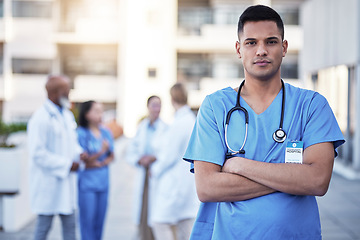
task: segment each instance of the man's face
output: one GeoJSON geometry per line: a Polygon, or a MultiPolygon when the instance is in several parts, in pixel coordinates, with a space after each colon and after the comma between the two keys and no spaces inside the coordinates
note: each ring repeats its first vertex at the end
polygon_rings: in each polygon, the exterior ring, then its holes
{"type": "Polygon", "coordinates": [[[242,59],[246,77],[254,78],[260,80],[268,80],[276,76],[280,77],[280,66],[282,61],[282,57],[284,57],[287,51],[287,40],[282,41],[280,32],[275,22],[271,21],[258,21],[256,22],[246,22],[244,25],[243,32],[239,34],[239,42],[236,43],[236,48],[238,56],[242,59]]]}

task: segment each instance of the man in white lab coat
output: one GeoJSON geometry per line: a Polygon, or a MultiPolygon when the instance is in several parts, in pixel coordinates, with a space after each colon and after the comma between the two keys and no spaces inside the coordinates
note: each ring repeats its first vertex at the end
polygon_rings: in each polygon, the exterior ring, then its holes
{"type": "Polygon", "coordinates": [[[151,176],[154,187],[153,194],[154,194],[151,212],[151,224],[156,240],[188,240],[191,232],[193,223],[200,203],[197,197],[194,178],[193,174],[190,173],[188,165],[182,159],[189,141],[193,127],[195,123],[195,115],[187,104],[187,94],[183,85],[177,82],[170,90],[172,104],[175,110],[174,122],[168,128],[162,137],[163,144],[160,144],[161,148],[157,152],[157,161],[152,165],[151,172],[151,176]]]}
{"type": "Polygon", "coordinates": [[[74,214],[75,204],[75,177],[73,171],[77,170],[80,156],[82,150],[77,141],[77,136],[75,131],[76,125],[73,114],[68,110],[69,104],[68,98],[70,87],[70,82],[68,78],[64,76],[49,76],[46,85],[48,97],[46,101],[32,116],[28,124],[28,140],[30,160],[30,177],[31,205],[32,209],[38,216],[34,239],[39,240],[46,239],[48,233],[51,227],[52,220],[54,215],[59,215],[62,223],[63,240],[75,240],[75,218],[74,214]]]}
{"type": "Polygon", "coordinates": [[[149,172],[153,163],[156,161],[154,146],[159,135],[163,132],[166,127],[166,125],[159,117],[161,109],[161,99],[157,96],[154,95],[149,97],[147,101],[148,117],[141,121],[138,127],[136,135],[131,141],[127,150],[126,159],[127,162],[136,167],[137,173],[136,172],[134,199],[134,221],[138,228],[135,239],[146,240],[152,240],[153,236],[151,229],[148,225],[148,221],[150,213],[148,211],[151,207],[152,187],[149,181],[149,172]]]}

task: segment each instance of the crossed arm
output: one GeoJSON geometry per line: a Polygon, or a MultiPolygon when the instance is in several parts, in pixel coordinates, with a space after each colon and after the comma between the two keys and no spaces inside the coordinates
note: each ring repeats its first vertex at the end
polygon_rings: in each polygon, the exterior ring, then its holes
{"type": "Polygon", "coordinates": [[[235,157],[227,160],[223,167],[211,163],[200,161],[194,161],[196,187],[200,201],[205,202],[227,202],[247,200],[269,194],[278,191],[296,195],[307,195],[322,196],[327,192],[332,172],[334,157],[334,147],[332,142],[324,142],[310,146],[304,150],[303,157],[303,164],[275,163],[269,163],[256,161],[239,157],[235,157]]]}

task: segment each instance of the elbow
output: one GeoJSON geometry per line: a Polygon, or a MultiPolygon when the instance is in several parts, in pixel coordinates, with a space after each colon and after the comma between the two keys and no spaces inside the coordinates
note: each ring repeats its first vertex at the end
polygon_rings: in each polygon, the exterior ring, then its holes
{"type": "Polygon", "coordinates": [[[320,178],[315,181],[315,184],[313,184],[310,190],[311,194],[309,195],[318,196],[320,197],[323,196],[327,193],[329,187],[330,179],[320,178]]]}
{"type": "Polygon", "coordinates": [[[329,184],[325,184],[318,186],[315,192],[314,191],[314,196],[318,196],[321,197],[325,195],[327,193],[329,184]]]}
{"type": "Polygon", "coordinates": [[[196,188],[197,190],[197,194],[200,201],[204,203],[209,202],[215,202],[219,200],[217,199],[216,199],[212,191],[211,190],[210,186],[207,185],[209,184],[204,184],[206,185],[198,186],[196,188]]]}
{"type": "Polygon", "coordinates": [[[199,199],[202,203],[211,202],[210,199],[209,195],[204,191],[197,190],[197,194],[199,199]]]}

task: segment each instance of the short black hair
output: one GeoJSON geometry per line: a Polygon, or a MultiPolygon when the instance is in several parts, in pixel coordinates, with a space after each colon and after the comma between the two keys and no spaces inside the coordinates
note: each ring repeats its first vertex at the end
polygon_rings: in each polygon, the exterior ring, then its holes
{"type": "Polygon", "coordinates": [[[89,123],[87,119],[86,120],[86,115],[90,110],[92,106],[95,102],[96,101],[91,100],[89,101],[83,102],[80,107],[78,122],[79,120],[79,126],[86,128],[90,127],[89,126],[89,123]]]}
{"type": "Polygon", "coordinates": [[[282,20],[279,14],[273,9],[267,6],[261,5],[255,5],[247,8],[241,15],[238,22],[238,34],[242,33],[243,32],[244,24],[251,21],[255,22],[260,21],[274,21],[276,24],[280,32],[283,41],[284,39],[284,25],[282,20]]]}

